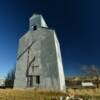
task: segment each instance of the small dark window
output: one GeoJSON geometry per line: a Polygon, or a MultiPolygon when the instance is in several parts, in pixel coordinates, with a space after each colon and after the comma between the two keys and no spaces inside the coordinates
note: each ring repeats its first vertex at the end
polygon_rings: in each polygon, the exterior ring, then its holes
{"type": "Polygon", "coordinates": [[[36,83],[39,84],[40,84],[40,76],[36,76],[36,83]]]}
{"type": "Polygon", "coordinates": [[[33,85],[33,77],[32,76],[28,76],[28,87],[32,87],[33,85]]]}
{"type": "Polygon", "coordinates": [[[33,26],[33,30],[37,30],[37,26],[33,26]]]}
{"type": "Polygon", "coordinates": [[[30,80],[30,87],[32,87],[33,83],[33,77],[31,75],[30,80]]]}

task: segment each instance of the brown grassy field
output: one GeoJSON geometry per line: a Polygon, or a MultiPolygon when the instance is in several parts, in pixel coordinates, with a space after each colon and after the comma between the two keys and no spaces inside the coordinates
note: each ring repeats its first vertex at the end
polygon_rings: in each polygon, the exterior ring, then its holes
{"type": "Polygon", "coordinates": [[[100,88],[98,89],[68,89],[68,93],[70,94],[79,95],[83,95],[96,96],[100,96],[100,88]]]}
{"type": "Polygon", "coordinates": [[[69,95],[72,96],[72,95],[77,96],[79,96],[85,99],[82,100],[100,100],[100,89],[75,89],[77,90],[72,89],[68,89],[67,92],[58,92],[50,91],[43,89],[0,89],[0,100],[59,100],[60,97],[63,96],[65,97],[69,95]],[[96,98],[94,99],[88,99],[90,98],[96,98]]]}
{"type": "Polygon", "coordinates": [[[98,89],[69,89],[67,90],[69,95],[73,95],[83,97],[81,98],[85,98],[82,100],[100,100],[100,88],[98,89]]]}
{"type": "Polygon", "coordinates": [[[54,99],[59,100],[60,97],[62,96],[66,96],[66,93],[59,92],[55,92],[46,90],[41,89],[43,90],[37,89],[1,89],[0,92],[0,100],[56,100],[54,99]]]}

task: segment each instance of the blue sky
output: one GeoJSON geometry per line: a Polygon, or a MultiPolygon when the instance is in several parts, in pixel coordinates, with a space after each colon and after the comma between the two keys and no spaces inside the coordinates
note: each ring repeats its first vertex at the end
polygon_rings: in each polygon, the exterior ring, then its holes
{"type": "Polygon", "coordinates": [[[89,65],[94,64],[98,66],[99,68],[100,64],[100,5],[99,7],[100,1],[98,0],[58,0],[35,0],[0,0],[0,78],[1,78],[5,77],[8,72],[14,67],[15,67],[17,54],[18,45],[18,41],[21,36],[28,30],[28,23],[29,17],[31,17],[33,13],[38,13],[43,15],[49,27],[55,29],[61,45],[62,56],[65,74],[67,76],[72,75],[70,76],[78,75],[80,74],[80,70],[82,65],[86,64],[89,65]]]}

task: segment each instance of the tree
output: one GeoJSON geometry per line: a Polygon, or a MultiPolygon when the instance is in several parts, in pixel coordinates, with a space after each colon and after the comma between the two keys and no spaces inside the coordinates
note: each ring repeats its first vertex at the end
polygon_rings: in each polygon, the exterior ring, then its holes
{"type": "Polygon", "coordinates": [[[89,65],[86,65],[82,66],[82,71],[84,72],[85,76],[93,78],[95,77],[95,80],[97,88],[99,87],[99,81],[100,71],[99,67],[98,69],[97,66],[93,65],[87,66],[89,65]]]}
{"type": "Polygon", "coordinates": [[[11,70],[7,75],[5,81],[5,87],[9,88],[13,88],[14,81],[15,77],[15,68],[11,70]]]}

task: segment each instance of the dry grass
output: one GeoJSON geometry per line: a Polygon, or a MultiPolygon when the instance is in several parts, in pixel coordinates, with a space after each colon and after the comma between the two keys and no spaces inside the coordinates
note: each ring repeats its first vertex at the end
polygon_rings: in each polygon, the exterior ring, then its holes
{"type": "Polygon", "coordinates": [[[50,91],[42,89],[43,90],[39,89],[12,89],[14,90],[10,89],[1,89],[0,92],[0,100],[56,100],[54,99],[59,100],[60,97],[62,96],[66,96],[66,93],[62,92],[50,91]]]}
{"type": "Polygon", "coordinates": [[[79,95],[83,95],[96,96],[100,96],[100,89],[68,89],[68,93],[70,94],[79,95]]]}
{"type": "MultiPolygon", "coordinates": [[[[84,98],[82,100],[100,100],[100,88],[98,89],[69,89],[67,90],[69,95],[70,96],[74,96],[84,98]]],[[[80,100],[82,99],[78,99],[80,100]]]]}
{"type": "MultiPolygon", "coordinates": [[[[94,97],[92,96],[97,97],[99,97],[99,99],[94,99],[96,100],[100,100],[100,89],[75,89],[77,90],[72,89],[68,89],[66,93],[64,92],[50,91],[43,89],[0,89],[0,100],[60,100],[61,95],[62,96],[66,97],[68,95],[72,96],[71,95],[86,97],[94,97]]],[[[87,98],[83,100],[88,100],[87,98]]]]}

